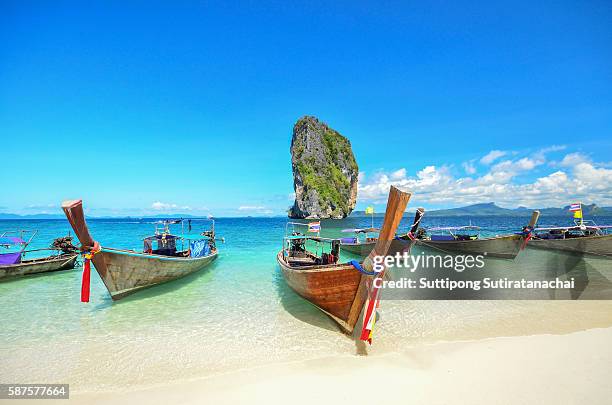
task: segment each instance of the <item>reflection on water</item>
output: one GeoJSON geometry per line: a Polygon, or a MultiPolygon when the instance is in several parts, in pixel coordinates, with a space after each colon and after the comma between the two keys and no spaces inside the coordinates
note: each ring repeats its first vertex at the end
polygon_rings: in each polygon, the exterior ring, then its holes
{"type": "MultiPolygon", "coordinates": [[[[564,333],[587,328],[612,325],[612,301],[443,301],[387,300],[381,304],[373,347],[357,347],[354,339],[344,336],[327,316],[291,291],[284,282],[276,261],[286,223],[284,218],[256,218],[226,219],[217,220],[217,231],[227,242],[219,245],[220,257],[205,270],[176,281],[144,290],[117,302],[112,301],[97,274],[92,274],[91,303],[80,303],[81,273],[79,269],[0,283],[0,381],[67,381],[75,391],[124,389],[179,380],[272,363],[360,353],[372,355],[399,351],[414,345],[439,341],[538,333],[564,333]]],[[[548,255],[527,249],[515,261],[491,260],[490,267],[501,273],[535,273],[563,277],[573,276],[581,280],[581,289],[573,296],[556,291],[554,298],[589,298],[595,286],[603,292],[610,284],[610,261],[564,255],[548,255]]],[[[134,221],[94,220],[89,222],[93,236],[105,246],[138,249],[142,247],[142,238],[152,232],[153,224],[134,221]]],[[[0,229],[35,228],[41,232],[31,247],[40,248],[69,231],[66,221],[0,221],[0,229]]],[[[341,236],[340,229],[369,226],[369,217],[339,221],[322,221],[323,236],[341,236]]],[[[485,231],[495,234],[511,231],[513,226],[521,227],[524,219],[484,219],[485,231]]],[[[445,222],[436,218],[431,220],[433,225],[455,225],[468,223],[468,219],[452,218],[445,222]]],[[[341,252],[341,261],[353,258],[341,252]]],[[[376,218],[375,226],[380,226],[381,218],[376,218]]],[[[412,219],[403,222],[404,229],[412,219]]]]}
{"type": "Polygon", "coordinates": [[[412,256],[420,255],[431,260],[429,266],[419,265],[413,271],[403,268],[390,268],[389,272],[391,280],[414,280],[415,288],[386,288],[383,294],[384,299],[495,299],[530,299],[534,300],[551,299],[612,299],[612,262],[609,258],[555,251],[548,251],[528,248],[513,260],[484,257],[484,267],[467,269],[460,271],[441,265],[442,259],[461,258],[459,254],[442,253],[426,246],[418,245],[412,248],[412,256]],[[573,280],[573,288],[508,288],[506,284],[497,283],[499,279],[511,281],[553,281],[558,278],[561,282],[573,280]],[[451,291],[445,285],[438,288],[418,288],[420,281],[425,279],[428,287],[432,286],[436,280],[460,282],[468,288],[458,288],[451,291]],[[486,289],[482,288],[483,282],[487,278],[504,287],[486,289]]]}

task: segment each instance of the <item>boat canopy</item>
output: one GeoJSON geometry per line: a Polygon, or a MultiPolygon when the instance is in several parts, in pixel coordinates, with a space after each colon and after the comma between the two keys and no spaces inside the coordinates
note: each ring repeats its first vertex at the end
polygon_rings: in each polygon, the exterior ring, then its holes
{"type": "Polygon", "coordinates": [[[477,226],[474,226],[470,225],[468,226],[448,227],[437,227],[427,228],[427,231],[448,231],[467,230],[480,230],[481,228],[477,226]]]}
{"type": "Polygon", "coordinates": [[[19,237],[6,236],[2,236],[1,238],[0,236],[0,245],[7,246],[13,245],[24,244],[26,243],[26,241],[19,237]]]}
{"type": "Polygon", "coordinates": [[[147,240],[151,241],[156,240],[162,240],[179,239],[182,237],[170,234],[156,234],[158,235],[153,235],[145,238],[144,240],[146,241],[147,240]]]}
{"type": "Polygon", "coordinates": [[[593,230],[612,229],[612,226],[583,226],[585,227],[577,226],[571,226],[561,227],[552,226],[548,227],[539,227],[534,230],[535,231],[564,231],[579,230],[577,231],[586,230],[593,230]]]}
{"type": "Polygon", "coordinates": [[[353,229],[343,229],[342,232],[345,233],[376,233],[380,232],[380,229],[378,228],[357,228],[353,229]]]}
{"type": "Polygon", "coordinates": [[[310,240],[318,242],[335,242],[340,240],[341,239],[333,238],[328,238],[316,236],[312,236],[299,234],[300,235],[288,235],[283,238],[286,240],[310,240]]]}
{"type": "Polygon", "coordinates": [[[305,235],[288,235],[290,236],[286,236],[285,239],[290,240],[292,240],[305,239],[310,238],[305,235]]]}

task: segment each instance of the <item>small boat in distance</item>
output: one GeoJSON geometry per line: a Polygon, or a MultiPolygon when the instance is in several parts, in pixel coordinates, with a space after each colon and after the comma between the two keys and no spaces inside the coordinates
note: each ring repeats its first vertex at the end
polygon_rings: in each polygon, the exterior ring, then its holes
{"type": "Polygon", "coordinates": [[[355,237],[345,237],[340,239],[340,249],[357,256],[367,256],[374,247],[378,238],[377,236],[373,236],[373,234],[378,234],[381,230],[373,227],[369,228],[345,229],[341,231],[344,233],[354,233],[355,237]]]}
{"type": "MultiPolygon", "coordinates": [[[[442,253],[462,253],[509,259],[514,259],[529,240],[531,230],[535,227],[539,216],[539,211],[534,211],[530,220],[529,225],[520,232],[513,234],[490,237],[481,237],[480,228],[472,225],[449,227],[415,228],[414,226],[408,234],[400,236],[401,239],[414,239],[417,244],[434,249],[442,253]]],[[[416,216],[424,215],[424,209],[419,209],[416,216]]],[[[415,224],[420,223],[420,218],[415,218],[415,224]]]]}
{"type": "Polygon", "coordinates": [[[39,231],[18,230],[20,231],[6,231],[0,234],[0,269],[0,280],[5,280],[27,275],[51,272],[70,269],[74,268],[78,256],[77,249],[71,243],[72,238],[69,236],[62,238],[55,239],[51,247],[44,249],[25,250],[39,231]],[[26,255],[33,252],[48,251],[54,251],[54,254],[44,257],[25,259],[26,255]]]}
{"type": "MultiPolygon", "coordinates": [[[[148,237],[143,240],[144,246],[142,252],[106,247],[93,240],[84,217],[82,200],[64,201],[62,208],[81,243],[82,249],[92,255],[91,260],[110,294],[113,300],[117,300],[142,289],[177,279],[205,268],[216,259],[218,254],[215,242],[214,221],[210,230],[198,235],[175,235],[170,232],[170,224],[183,224],[183,220],[163,221],[161,227],[157,227],[154,235],[148,237]]],[[[83,290],[87,289],[86,298],[82,301],[88,301],[88,280],[84,277],[83,290]]]]}
{"type": "MultiPolygon", "coordinates": [[[[364,257],[368,256],[374,247],[378,238],[370,234],[381,232],[380,229],[372,227],[373,228],[355,229],[346,229],[341,232],[355,232],[356,236],[352,238],[342,238],[340,246],[342,250],[346,251],[354,255],[364,257]],[[361,233],[364,237],[360,238],[361,233]]],[[[409,232],[403,235],[397,235],[391,243],[388,254],[409,252],[414,243],[414,239],[408,236],[415,233],[419,225],[424,212],[424,208],[417,208],[414,220],[409,232]]]]}
{"type": "MultiPolygon", "coordinates": [[[[299,295],[319,308],[337,322],[345,333],[351,334],[366,302],[368,287],[365,283],[372,279],[373,275],[368,275],[357,269],[352,263],[338,263],[338,256],[340,245],[340,241],[336,239],[327,239],[316,236],[307,236],[302,233],[293,231],[283,239],[283,247],[277,255],[277,260],[281,269],[283,276],[289,287],[299,295]],[[309,240],[317,244],[326,243],[331,245],[330,252],[317,254],[308,250],[305,243],[309,240]]],[[[386,255],[397,228],[402,218],[404,210],[410,198],[410,194],[399,191],[396,187],[391,187],[384,222],[380,232],[380,236],[370,255],[361,266],[368,272],[372,272],[373,257],[386,255]]]]}
{"type": "Polygon", "coordinates": [[[599,226],[593,221],[575,221],[574,225],[567,226],[543,227],[535,228],[532,239],[529,242],[529,247],[539,249],[543,249],[554,250],[607,257],[612,257],[612,226],[599,226]]]}

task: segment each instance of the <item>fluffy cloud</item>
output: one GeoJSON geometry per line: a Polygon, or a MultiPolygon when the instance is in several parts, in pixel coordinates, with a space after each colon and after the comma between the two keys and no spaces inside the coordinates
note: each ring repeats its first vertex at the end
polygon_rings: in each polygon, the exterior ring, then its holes
{"type": "Polygon", "coordinates": [[[560,166],[565,167],[572,167],[585,162],[589,162],[590,160],[587,156],[581,153],[577,152],[575,153],[571,153],[565,156],[559,164],[560,166]]]}
{"type": "Polygon", "coordinates": [[[166,211],[174,209],[188,210],[187,211],[191,210],[191,207],[187,206],[180,206],[176,204],[172,203],[166,203],[158,201],[151,203],[151,207],[153,210],[160,211],[166,211]]]}
{"type": "Polygon", "coordinates": [[[398,180],[406,177],[406,169],[403,168],[391,173],[391,179],[398,180]]]}
{"type": "Polygon", "coordinates": [[[274,211],[264,206],[256,205],[243,205],[238,207],[238,211],[243,212],[248,212],[249,214],[270,215],[274,214],[274,211]]]}
{"type": "Polygon", "coordinates": [[[484,164],[485,165],[489,165],[499,158],[504,157],[507,153],[508,152],[497,150],[492,150],[486,155],[480,159],[480,163],[484,164]]]}
{"type": "Polygon", "coordinates": [[[266,208],[267,207],[262,206],[250,205],[243,205],[238,208],[238,210],[243,211],[249,211],[262,210],[266,208]]]}
{"type": "MultiPolygon", "coordinates": [[[[407,176],[405,171],[396,170],[389,175],[381,171],[359,183],[359,199],[380,203],[384,202],[390,186],[393,185],[413,192],[415,201],[426,204],[451,206],[494,201],[506,206],[530,206],[535,207],[564,205],[571,200],[593,201],[601,204],[612,205],[612,170],[608,169],[606,164],[590,162],[584,155],[573,153],[566,155],[560,165],[564,168],[534,179],[530,182],[516,182],[517,176],[529,174],[538,167],[546,167],[546,153],[554,150],[547,148],[528,156],[505,160],[493,165],[488,172],[478,177],[457,177],[452,175],[448,167],[427,166],[413,176],[407,176]],[[401,172],[402,176],[395,175],[401,172]]],[[[464,166],[467,174],[471,174],[468,169],[464,166]]]]}

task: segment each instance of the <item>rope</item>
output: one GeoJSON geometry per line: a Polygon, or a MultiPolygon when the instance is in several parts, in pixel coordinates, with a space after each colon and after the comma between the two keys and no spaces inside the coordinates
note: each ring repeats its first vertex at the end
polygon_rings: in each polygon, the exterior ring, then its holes
{"type": "Polygon", "coordinates": [[[352,260],[347,263],[350,264],[355,268],[355,269],[364,274],[370,276],[374,276],[378,274],[378,273],[374,271],[370,272],[364,269],[359,262],[355,260],[352,260]]]}

